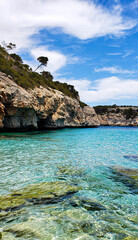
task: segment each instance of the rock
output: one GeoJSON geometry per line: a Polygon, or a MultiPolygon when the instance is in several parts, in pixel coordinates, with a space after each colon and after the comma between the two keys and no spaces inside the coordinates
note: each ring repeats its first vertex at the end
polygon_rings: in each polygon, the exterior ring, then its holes
{"type": "Polygon", "coordinates": [[[19,219],[28,214],[27,209],[28,208],[23,208],[19,210],[15,209],[13,209],[17,211],[0,211],[0,221],[3,222],[11,223],[12,222],[19,219]]]}
{"type": "Polygon", "coordinates": [[[138,193],[138,169],[127,168],[123,167],[115,166],[112,168],[111,169],[114,174],[115,174],[116,178],[117,181],[121,181],[122,182],[126,185],[131,189],[134,194],[138,193]]]}
{"type": "Polygon", "coordinates": [[[81,236],[79,236],[73,240],[94,240],[94,238],[93,237],[86,234],[85,234],[81,236]]]}
{"type": "Polygon", "coordinates": [[[69,97],[65,95],[61,92],[54,89],[41,87],[35,87],[34,89],[26,90],[19,86],[2,72],[0,72],[0,128],[8,130],[15,130],[44,129],[48,128],[71,127],[88,127],[99,126],[99,121],[96,114],[94,109],[88,106],[82,108],[78,100],[69,97]]]}
{"type": "Polygon", "coordinates": [[[135,235],[135,237],[133,236],[129,236],[123,239],[124,240],[137,240],[138,239],[135,235]]]}
{"type": "Polygon", "coordinates": [[[124,159],[125,158],[131,161],[138,162],[138,155],[124,155],[124,159]]]}
{"type": "Polygon", "coordinates": [[[99,113],[97,112],[99,123],[100,121],[100,125],[105,126],[138,126],[138,107],[129,107],[125,106],[123,107],[117,106],[114,108],[109,107],[103,112],[99,113]],[[129,109],[132,109],[136,114],[137,115],[131,118],[128,118],[124,113],[124,111],[129,111],[129,109]]]}
{"type": "Polygon", "coordinates": [[[85,221],[90,222],[88,221],[93,221],[93,217],[85,210],[79,209],[70,209],[59,213],[58,216],[60,219],[66,219],[64,218],[69,219],[72,221],[80,222],[85,221]]]}
{"type": "Polygon", "coordinates": [[[70,209],[63,212],[56,214],[56,219],[53,221],[55,221],[61,226],[63,226],[63,232],[68,236],[73,237],[69,239],[77,239],[74,237],[78,235],[80,237],[84,236],[84,232],[86,234],[90,234],[88,233],[92,231],[91,230],[93,225],[93,218],[86,210],[78,209],[70,209]]]}
{"type": "Polygon", "coordinates": [[[106,207],[99,203],[98,203],[96,199],[89,198],[85,198],[77,196],[75,196],[70,199],[70,204],[75,207],[81,206],[82,207],[89,211],[97,211],[106,210],[106,207]]]}
{"type": "Polygon", "coordinates": [[[3,121],[5,114],[5,110],[4,112],[5,107],[0,101],[0,128],[3,128],[4,127],[3,122],[3,121]]]}
{"type": "Polygon", "coordinates": [[[20,208],[30,203],[35,204],[39,204],[43,203],[46,204],[55,203],[62,200],[64,196],[65,197],[71,194],[73,194],[80,190],[81,188],[77,186],[68,185],[67,183],[60,181],[57,181],[53,182],[41,183],[29,185],[22,189],[16,191],[8,195],[1,196],[0,199],[0,210],[4,210],[7,211],[12,210],[12,211],[20,208]]]}
{"type": "Polygon", "coordinates": [[[127,216],[126,219],[127,219],[135,224],[138,224],[138,216],[136,215],[129,215],[131,216],[127,216]]]}
{"type": "Polygon", "coordinates": [[[2,234],[2,238],[0,239],[5,240],[16,240],[18,238],[15,238],[13,234],[6,232],[8,233],[4,232],[2,234]]]}
{"type": "MultiPolygon", "coordinates": [[[[13,225],[8,227],[4,227],[3,231],[4,233],[8,233],[12,234],[18,238],[24,239],[32,239],[30,240],[37,239],[43,239],[52,240],[54,236],[54,235],[47,232],[45,226],[47,222],[42,219],[36,218],[38,219],[29,219],[28,221],[19,223],[13,225]]],[[[57,231],[54,228],[55,232],[57,231]]]]}
{"type": "Polygon", "coordinates": [[[74,177],[72,176],[78,177],[83,175],[84,173],[84,169],[82,168],[78,168],[74,166],[70,165],[61,165],[63,166],[58,166],[58,170],[57,175],[62,176],[69,176],[74,177]]]}
{"type": "Polygon", "coordinates": [[[46,216],[48,217],[44,218],[31,218],[27,221],[26,222],[22,222],[12,225],[8,226],[4,226],[2,235],[12,234],[17,238],[34,240],[33,239],[49,240],[53,240],[55,238],[63,240],[64,239],[72,240],[75,239],[88,239],[93,240],[93,237],[86,233],[89,229],[91,225],[90,224],[90,220],[91,222],[94,218],[85,211],[80,209],[71,210],[71,209],[63,212],[55,213],[53,211],[53,217],[46,216]],[[84,224],[85,222],[85,227],[83,226],[84,224]],[[58,233],[58,237],[57,238],[57,233],[58,233]]]}
{"type": "Polygon", "coordinates": [[[4,195],[6,196],[1,196],[0,199],[0,210],[4,210],[7,211],[12,209],[13,210],[19,209],[19,208],[23,206],[26,202],[24,199],[19,198],[15,198],[10,195],[4,195]]]}

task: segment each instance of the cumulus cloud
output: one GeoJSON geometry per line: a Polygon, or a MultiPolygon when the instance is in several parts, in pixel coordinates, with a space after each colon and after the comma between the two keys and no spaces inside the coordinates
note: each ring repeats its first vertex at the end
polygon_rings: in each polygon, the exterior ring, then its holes
{"type": "Polygon", "coordinates": [[[133,20],[124,19],[121,14],[121,7],[117,6],[109,10],[100,5],[95,4],[93,1],[85,0],[31,0],[21,0],[23,1],[15,0],[1,0],[0,3],[1,14],[0,15],[0,28],[1,30],[0,41],[15,42],[19,48],[31,47],[32,44],[36,44],[32,40],[31,36],[36,33],[39,33],[39,30],[44,29],[49,29],[58,28],[64,33],[75,36],[80,39],[88,39],[108,35],[120,35],[124,33],[124,31],[133,28],[137,23],[133,20]]]}
{"type": "Polygon", "coordinates": [[[57,51],[51,51],[44,47],[37,47],[39,48],[35,48],[31,50],[31,53],[34,58],[35,59],[36,59],[41,56],[47,56],[49,60],[47,66],[47,71],[50,71],[52,73],[56,72],[58,70],[64,66],[65,66],[67,61],[67,57],[61,53],[57,51]]]}
{"type": "Polygon", "coordinates": [[[114,74],[132,74],[133,72],[126,69],[124,69],[114,66],[116,67],[112,66],[114,67],[109,67],[95,68],[95,72],[108,72],[114,74]]]}
{"type": "Polygon", "coordinates": [[[81,80],[82,79],[77,80],[73,79],[66,80],[68,79],[58,79],[61,80],[59,81],[66,82],[75,86],[76,90],[78,90],[80,95],[81,100],[87,103],[93,103],[98,102],[102,104],[104,101],[111,100],[125,99],[138,98],[138,82],[137,80],[127,79],[119,79],[118,77],[112,76],[112,77],[100,79],[95,81],[94,83],[89,80],[85,79],[81,80]]]}

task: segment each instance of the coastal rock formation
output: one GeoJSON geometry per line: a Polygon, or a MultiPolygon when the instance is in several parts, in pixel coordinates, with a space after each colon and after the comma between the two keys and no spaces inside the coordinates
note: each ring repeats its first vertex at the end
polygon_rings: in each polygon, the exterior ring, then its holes
{"type": "MultiPolygon", "coordinates": [[[[128,106],[120,107],[117,106],[112,108],[111,107],[106,109],[104,112],[98,113],[97,111],[98,118],[101,126],[138,126],[138,107],[126,107],[128,106]]],[[[96,108],[95,109],[96,111],[96,108]]]]}
{"type": "Polygon", "coordinates": [[[79,101],[65,95],[61,92],[54,89],[48,88],[50,87],[45,88],[41,86],[39,87],[35,87],[34,89],[26,90],[18,85],[12,80],[10,76],[7,77],[4,73],[0,72],[0,129],[4,129],[13,130],[17,129],[20,130],[39,129],[67,127],[88,127],[99,126],[99,121],[96,114],[94,109],[88,106],[81,107],[79,101]]]}

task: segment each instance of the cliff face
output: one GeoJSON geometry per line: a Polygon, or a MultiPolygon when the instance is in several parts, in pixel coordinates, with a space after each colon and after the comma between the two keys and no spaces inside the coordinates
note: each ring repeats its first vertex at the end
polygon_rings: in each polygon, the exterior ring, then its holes
{"type": "Polygon", "coordinates": [[[102,114],[97,114],[100,124],[100,125],[105,126],[138,126],[138,107],[117,107],[117,109],[111,109],[107,112],[102,114]],[[134,113],[135,113],[135,115],[131,114],[134,113]],[[136,115],[137,113],[137,117],[136,115]]]}
{"type": "Polygon", "coordinates": [[[77,100],[64,95],[63,93],[53,89],[41,87],[37,88],[37,87],[32,90],[26,90],[19,86],[3,73],[0,72],[0,129],[8,129],[12,130],[17,129],[21,130],[38,129],[54,128],[61,127],[88,127],[99,126],[99,121],[96,114],[94,109],[88,106],[82,108],[77,100]]]}

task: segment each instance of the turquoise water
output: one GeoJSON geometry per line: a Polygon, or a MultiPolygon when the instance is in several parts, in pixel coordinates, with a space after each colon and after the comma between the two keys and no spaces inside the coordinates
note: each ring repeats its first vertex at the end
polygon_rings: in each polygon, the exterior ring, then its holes
{"type": "MultiPolygon", "coordinates": [[[[136,221],[130,220],[136,216],[137,199],[137,195],[133,192],[131,188],[121,181],[115,179],[114,175],[110,169],[114,166],[118,166],[137,169],[138,162],[131,159],[126,159],[123,155],[138,155],[138,128],[128,127],[101,127],[97,128],[71,129],[54,130],[42,132],[18,133],[0,133],[0,195],[7,194],[15,190],[23,187],[32,183],[47,182],[58,180],[81,186],[83,188],[76,195],[80,197],[91,198],[106,207],[106,210],[100,211],[89,211],[80,206],[76,208],[71,205],[69,199],[59,203],[47,206],[42,205],[32,206],[24,209],[24,212],[17,217],[10,216],[11,222],[4,219],[0,223],[2,227],[28,221],[30,217],[34,217],[36,221],[41,219],[40,229],[44,222],[45,217],[49,216],[50,222],[55,230],[52,230],[51,237],[43,239],[91,239],[124,239],[128,236],[133,236],[136,240],[136,221]],[[58,224],[51,220],[52,212],[57,216],[58,211],[65,212],[70,210],[75,211],[84,211],[93,218],[93,227],[89,227],[85,229],[83,238],[83,232],[77,234],[72,231],[64,231],[65,218],[58,224]],[[59,171],[60,167],[66,167],[73,170],[83,169],[83,174],[61,174],[59,171]]],[[[14,239],[36,239],[29,237],[20,237],[13,234],[14,239]]],[[[44,231],[49,231],[46,227],[44,231]]]]}

